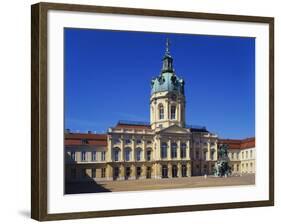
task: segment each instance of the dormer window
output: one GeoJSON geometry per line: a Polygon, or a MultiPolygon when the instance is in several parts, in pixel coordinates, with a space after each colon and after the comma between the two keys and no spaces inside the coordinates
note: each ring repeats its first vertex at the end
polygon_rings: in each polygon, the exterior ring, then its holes
{"type": "Polygon", "coordinates": [[[88,139],[82,139],[81,142],[82,140],[82,144],[89,144],[89,143],[88,139]]]}

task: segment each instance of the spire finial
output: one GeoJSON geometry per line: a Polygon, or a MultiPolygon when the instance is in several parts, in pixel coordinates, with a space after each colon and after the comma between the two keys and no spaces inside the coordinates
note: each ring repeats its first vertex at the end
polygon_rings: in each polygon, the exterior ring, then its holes
{"type": "Polygon", "coordinates": [[[173,59],[171,55],[170,54],[170,42],[169,38],[166,38],[166,49],[165,54],[163,59],[162,72],[162,73],[165,72],[171,72],[175,71],[173,69],[173,59]]]}
{"type": "Polygon", "coordinates": [[[170,43],[170,42],[169,38],[166,38],[166,53],[169,53],[170,43]]]}

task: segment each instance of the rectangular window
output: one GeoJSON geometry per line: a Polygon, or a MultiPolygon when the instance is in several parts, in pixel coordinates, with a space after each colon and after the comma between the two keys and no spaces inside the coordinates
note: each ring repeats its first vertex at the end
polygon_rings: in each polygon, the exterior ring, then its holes
{"type": "Polygon", "coordinates": [[[186,144],[184,143],[185,144],[181,144],[181,148],[180,153],[181,158],[186,158],[186,144]]]}
{"type": "Polygon", "coordinates": [[[92,154],[92,161],[96,161],[97,160],[96,151],[93,151],[92,154]]]}
{"type": "Polygon", "coordinates": [[[136,142],[137,144],[141,144],[143,142],[139,139],[137,139],[136,142]]]}
{"type": "Polygon", "coordinates": [[[75,152],[71,152],[71,160],[76,161],[76,153],[75,152]]]}
{"type": "Polygon", "coordinates": [[[172,143],[171,146],[171,158],[177,158],[177,144],[176,143],[172,143]]]}
{"type": "Polygon", "coordinates": [[[105,178],[106,174],[106,168],[102,168],[101,171],[101,178],[105,178]]]}
{"type": "Polygon", "coordinates": [[[96,178],[96,169],[94,168],[92,168],[92,178],[96,178]]]}
{"type": "Polygon", "coordinates": [[[104,161],[105,161],[105,156],[106,154],[105,153],[107,152],[103,151],[101,153],[101,160],[104,161]]]}
{"type": "Polygon", "coordinates": [[[81,153],[81,159],[82,161],[86,161],[86,152],[84,151],[82,152],[81,153]]]}

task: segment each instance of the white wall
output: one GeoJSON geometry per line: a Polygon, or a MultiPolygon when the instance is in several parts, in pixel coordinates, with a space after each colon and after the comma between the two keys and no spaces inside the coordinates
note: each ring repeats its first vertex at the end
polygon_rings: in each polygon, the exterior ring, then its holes
{"type": "MultiPolygon", "coordinates": [[[[36,223],[29,218],[30,212],[30,5],[36,1],[25,0],[1,1],[0,28],[0,78],[0,96],[1,108],[0,112],[1,160],[0,164],[1,168],[0,200],[1,214],[0,219],[2,223],[36,223]]],[[[96,0],[91,1],[81,0],[72,1],[68,0],[68,3],[73,3],[135,7],[208,12],[265,16],[276,16],[275,37],[276,63],[280,60],[280,31],[281,25],[280,6],[278,0],[194,0],[190,1],[186,0],[156,0],[152,1],[138,0],[96,0]]],[[[226,219],[228,224],[236,223],[268,223],[269,219],[276,220],[280,217],[280,172],[276,172],[276,207],[211,211],[186,213],[123,217],[81,220],[73,220],[53,223],[94,223],[151,223],[155,222],[170,223],[216,223],[220,220],[226,219]]],[[[277,138],[280,133],[280,116],[275,118],[276,130],[276,158],[280,158],[280,139],[277,138]]],[[[275,71],[275,83],[280,83],[280,64],[276,64],[275,71]]],[[[279,102],[275,101],[276,115],[281,114],[279,102]]],[[[275,100],[280,98],[280,84],[276,88],[275,100]]],[[[280,161],[276,166],[276,171],[281,170],[280,161]]],[[[64,2],[58,0],[55,2],[64,2]]]]}

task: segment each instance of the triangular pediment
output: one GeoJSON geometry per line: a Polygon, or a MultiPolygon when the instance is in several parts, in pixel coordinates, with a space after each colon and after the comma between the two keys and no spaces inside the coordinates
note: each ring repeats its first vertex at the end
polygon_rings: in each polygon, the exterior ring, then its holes
{"type": "Polygon", "coordinates": [[[175,124],[175,125],[170,126],[159,131],[160,134],[167,134],[165,133],[169,134],[167,133],[174,134],[186,134],[190,132],[186,129],[179,126],[175,124]]]}

